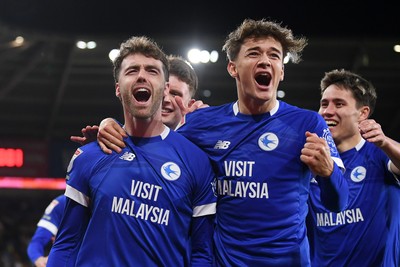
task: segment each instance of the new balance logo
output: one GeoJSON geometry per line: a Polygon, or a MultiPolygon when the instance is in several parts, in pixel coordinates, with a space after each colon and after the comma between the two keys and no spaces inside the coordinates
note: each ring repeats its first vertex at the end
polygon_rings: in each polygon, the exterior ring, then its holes
{"type": "Polygon", "coordinates": [[[119,158],[127,161],[131,161],[136,157],[134,153],[128,152],[126,152],[120,157],[119,158]]]}
{"type": "Polygon", "coordinates": [[[214,147],[214,149],[228,149],[231,142],[229,141],[224,141],[218,140],[214,147]]]}

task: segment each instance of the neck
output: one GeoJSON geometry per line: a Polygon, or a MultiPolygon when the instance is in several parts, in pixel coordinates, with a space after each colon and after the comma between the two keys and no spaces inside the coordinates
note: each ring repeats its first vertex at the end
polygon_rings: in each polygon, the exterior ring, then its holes
{"type": "Polygon", "coordinates": [[[152,118],[142,119],[137,118],[133,118],[129,120],[125,120],[125,129],[128,134],[128,135],[136,137],[151,137],[160,135],[164,130],[165,126],[162,122],[161,118],[157,119],[152,118]]]}
{"type": "Polygon", "coordinates": [[[277,99],[274,98],[267,101],[264,101],[260,102],[260,100],[242,101],[241,102],[240,98],[238,102],[239,112],[243,114],[252,115],[263,114],[269,112],[275,107],[277,103],[277,99]]]}
{"type": "Polygon", "coordinates": [[[351,149],[355,147],[360,142],[362,138],[360,134],[356,135],[355,135],[350,138],[340,141],[334,140],[339,153],[342,153],[351,149]]]}

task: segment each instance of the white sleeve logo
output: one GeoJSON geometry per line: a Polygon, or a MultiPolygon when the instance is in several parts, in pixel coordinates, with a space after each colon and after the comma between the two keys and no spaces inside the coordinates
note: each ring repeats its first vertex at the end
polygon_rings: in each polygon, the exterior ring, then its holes
{"type": "Polygon", "coordinates": [[[75,152],[71,159],[67,168],[67,172],[68,174],[71,170],[72,169],[74,160],[81,154],[83,153],[83,149],[82,151],[79,147],[75,152]]]}

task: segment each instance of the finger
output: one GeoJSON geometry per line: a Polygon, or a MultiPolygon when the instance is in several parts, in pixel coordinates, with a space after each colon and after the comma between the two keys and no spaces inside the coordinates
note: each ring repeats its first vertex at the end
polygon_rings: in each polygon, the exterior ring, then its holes
{"type": "Polygon", "coordinates": [[[183,115],[187,114],[189,109],[188,109],[183,102],[183,99],[181,97],[177,96],[175,96],[175,100],[177,104],[177,105],[181,111],[181,112],[183,115]]]}
{"type": "Polygon", "coordinates": [[[305,134],[307,138],[308,137],[317,137],[318,139],[318,135],[316,133],[312,133],[308,131],[307,130],[305,134]]]}
{"type": "Polygon", "coordinates": [[[104,143],[99,140],[98,141],[99,145],[102,151],[107,154],[112,154],[112,150],[108,148],[107,147],[104,143]]]}
{"type": "Polygon", "coordinates": [[[307,165],[310,165],[312,163],[313,159],[314,158],[308,155],[303,154],[300,156],[300,160],[307,165]]]}
{"type": "Polygon", "coordinates": [[[360,122],[359,127],[359,129],[361,133],[365,133],[375,131],[381,131],[381,125],[373,120],[368,120],[368,122],[362,121],[364,122],[360,122]]]}
{"type": "Polygon", "coordinates": [[[208,107],[209,105],[203,103],[203,101],[199,100],[195,101],[190,107],[188,113],[192,112],[200,108],[208,107]]]}
{"type": "Polygon", "coordinates": [[[86,139],[86,138],[78,136],[70,136],[70,140],[74,142],[79,143],[81,145],[83,145],[86,139]]]}
{"type": "Polygon", "coordinates": [[[364,120],[360,122],[359,123],[360,126],[365,126],[372,125],[376,124],[376,121],[373,119],[368,119],[364,120]]]}
{"type": "Polygon", "coordinates": [[[128,136],[126,132],[123,128],[118,125],[118,129],[117,127],[116,130],[121,137],[120,141],[121,139],[122,141],[123,137],[127,137],[128,137],[128,136]]]}
{"type": "MultiPolygon", "coordinates": [[[[110,143],[112,144],[109,144],[110,149],[111,149],[117,152],[117,153],[121,153],[122,151],[122,149],[120,145],[117,146],[117,145],[110,143]]],[[[125,144],[123,144],[124,146],[125,148],[125,144]]]]}
{"type": "Polygon", "coordinates": [[[188,110],[187,114],[188,113],[192,112],[196,110],[200,107],[201,103],[198,102],[200,101],[197,101],[193,103],[188,110]]]}
{"type": "Polygon", "coordinates": [[[86,128],[84,128],[86,132],[97,132],[99,129],[100,128],[96,125],[92,125],[94,126],[86,126],[86,128]]]}
{"type": "Polygon", "coordinates": [[[88,126],[85,127],[81,129],[81,134],[82,132],[83,136],[86,131],[86,127],[88,126]]]}
{"type": "MultiPolygon", "coordinates": [[[[122,151],[121,148],[115,145],[114,144],[114,143],[119,141],[118,138],[113,137],[112,135],[107,133],[102,133],[104,134],[98,134],[98,138],[97,139],[100,146],[104,153],[111,154],[113,150],[117,152],[118,153],[122,151]]],[[[124,145],[126,144],[122,143],[123,146],[126,146],[124,145]]]]}
{"type": "Polygon", "coordinates": [[[108,140],[111,140],[110,143],[110,148],[114,150],[114,151],[121,152],[121,148],[125,148],[126,146],[125,144],[122,140],[115,137],[113,137],[108,140]]]}
{"type": "Polygon", "coordinates": [[[99,131],[98,137],[98,141],[105,145],[108,149],[111,149],[119,153],[120,152],[122,151],[121,147],[123,148],[125,147],[125,143],[123,142],[123,138],[120,136],[115,132],[112,134],[106,132],[100,133],[99,131]]]}
{"type": "MultiPolygon", "coordinates": [[[[115,145],[121,147],[125,147],[125,144],[123,140],[123,135],[126,135],[125,131],[121,128],[123,130],[117,129],[117,130],[113,128],[113,129],[110,130],[110,132],[104,132],[104,137],[111,145],[115,145]]],[[[114,148],[113,150],[115,150],[114,148]]]]}
{"type": "MultiPolygon", "coordinates": [[[[113,136],[119,136],[117,137],[121,140],[124,138],[122,137],[127,137],[127,134],[125,130],[117,123],[116,123],[113,119],[108,127],[107,125],[102,129],[106,132],[108,132],[113,136]]],[[[99,131],[100,133],[100,130],[99,131]]]]}

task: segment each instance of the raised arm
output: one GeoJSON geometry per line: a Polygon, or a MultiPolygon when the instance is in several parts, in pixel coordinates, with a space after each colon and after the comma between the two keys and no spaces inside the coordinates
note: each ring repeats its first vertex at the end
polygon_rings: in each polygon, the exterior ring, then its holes
{"type": "Polygon", "coordinates": [[[81,129],[82,136],[71,136],[70,139],[72,141],[81,144],[79,145],[84,145],[91,142],[96,140],[99,129],[100,128],[96,125],[92,125],[94,126],[86,126],[86,127],[81,129]]]}
{"type": "Polygon", "coordinates": [[[203,101],[199,100],[192,99],[189,103],[188,106],[185,106],[185,105],[182,98],[178,96],[175,96],[175,99],[177,104],[180,109],[182,114],[185,115],[198,109],[201,108],[209,107],[209,105],[204,103],[203,101]]]}
{"type": "Polygon", "coordinates": [[[108,153],[106,154],[111,154],[113,150],[120,153],[125,146],[123,139],[125,137],[127,137],[127,134],[120,124],[115,121],[115,120],[111,118],[107,118],[102,120],[99,126],[98,138],[98,142],[103,152],[108,153]]]}
{"type": "Polygon", "coordinates": [[[334,167],[334,163],[332,157],[331,159],[330,151],[329,147],[324,139],[320,138],[315,133],[306,132],[306,142],[302,150],[302,154],[300,158],[311,170],[314,174],[323,177],[328,177],[332,174],[334,167]]]}
{"type": "Polygon", "coordinates": [[[320,198],[325,207],[335,212],[343,210],[347,205],[349,192],[347,183],[340,168],[334,161],[331,155],[331,150],[325,139],[319,137],[314,133],[306,132],[306,142],[301,152],[302,154],[300,157],[301,161],[305,163],[316,177],[318,184],[321,189],[321,193],[320,198]]]}
{"type": "Polygon", "coordinates": [[[123,140],[123,138],[128,136],[123,129],[114,119],[110,118],[106,118],[101,122],[99,126],[95,125],[91,126],[87,126],[81,129],[82,136],[71,136],[70,139],[71,141],[84,145],[97,140],[103,152],[111,154],[113,150],[117,152],[121,152],[121,148],[125,147],[123,140]]]}
{"type": "Polygon", "coordinates": [[[373,143],[384,151],[386,155],[391,159],[390,167],[395,174],[400,175],[400,143],[386,136],[385,135],[379,123],[372,119],[368,119],[363,121],[359,123],[359,129],[362,136],[366,141],[373,143]]]}

